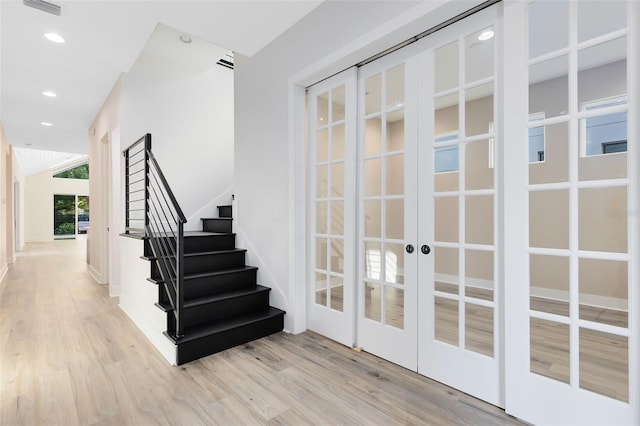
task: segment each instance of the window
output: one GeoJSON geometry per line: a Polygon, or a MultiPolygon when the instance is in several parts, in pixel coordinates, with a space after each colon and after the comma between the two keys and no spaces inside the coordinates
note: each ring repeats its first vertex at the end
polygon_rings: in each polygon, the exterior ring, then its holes
{"type": "MultiPolygon", "coordinates": [[[[458,145],[449,145],[447,146],[435,148],[434,157],[434,173],[441,173],[454,172],[459,170],[459,152],[458,145]]],[[[454,140],[458,138],[458,131],[453,131],[451,132],[442,133],[435,136],[435,142],[438,143],[446,142],[454,140]]]]}
{"type": "Polygon", "coordinates": [[[608,142],[602,143],[602,152],[603,154],[607,154],[621,152],[626,152],[627,150],[627,141],[619,141],[615,142],[608,142]]]}
{"type": "Polygon", "coordinates": [[[60,172],[53,175],[54,178],[60,178],[81,179],[89,179],[89,167],[88,163],[86,163],[60,172]]]}
{"type": "MultiPolygon", "coordinates": [[[[545,137],[544,126],[530,127],[528,131],[529,147],[529,163],[544,162],[545,156],[545,137]]],[[[529,117],[529,122],[541,121],[545,119],[545,112],[530,114],[529,117]]]]}
{"type": "MultiPolygon", "coordinates": [[[[580,120],[580,142],[581,156],[588,156],[627,152],[627,112],[624,111],[588,117],[580,120]]],[[[599,109],[615,107],[626,103],[626,96],[610,98],[582,104],[582,111],[591,111],[599,109]]]]}

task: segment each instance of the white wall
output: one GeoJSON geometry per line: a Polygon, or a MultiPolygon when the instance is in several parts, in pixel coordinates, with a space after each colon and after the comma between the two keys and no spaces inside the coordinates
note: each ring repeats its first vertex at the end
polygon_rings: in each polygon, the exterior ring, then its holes
{"type": "Polygon", "coordinates": [[[200,216],[193,216],[197,213],[209,216],[215,212],[215,206],[211,206],[210,211],[201,211],[210,201],[227,192],[233,184],[234,173],[233,126],[234,117],[233,96],[233,71],[214,63],[228,51],[194,37],[190,44],[180,43],[177,37],[168,37],[174,30],[160,24],[142,53],[130,71],[123,76],[121,149],[124,149],[147,133],[152,133],[152,150],[187,219],[187,229],[201,229],[200,216]],[[159,49],[158,43],[168,44],[172,47],[159,49]]]}
{"type": "Polygon", "coordinates": [[[89,236],[91,261],[90,270],[99,282],[105,282],[108,276],[110,296],[120,296],[120,306],[168,360],[175,364],[175,347],[161,334],[166,328],[166,315],[153,305],[157,300],[157,288],[146,281],[150,271],[148,262],[140,261],[144,246],[141,240],[119,236],[125,227],[123,182],[124,164],[122,151],[147,133],[152,133],[152,149],[188,221],[186,229],[201,229],[200,216],[209,217],[216,213],[216,203],[230,203],[233,180],[233,71],[215,64],[228,51],[195,38],[188,45],[179,41],[175,30],[159,24],[131,70],[121,76],[89,129],[89,153],[91,161],[92,231],[89,236]],[[105,184],[103,177],[104,155],[103,144],[108,140],[110,144],[110,194],[104,194],[105,184]],[[106,238],[106,226],[111,229],[106,238]]]}
{"type": "Polygon", "coordinates": [[[31,242],[52,241],[54,236],[54,214],[53,210],[54,194],[75,195],[89,195],[89,181],[81,179],[72,179],[54,178],[51,170],[45,170],[45,171],[26,177],[24,194],[25,202],[24,218],[25,226],[25,242],[31,242]]]}
{"type": "MultiPolygon", "coordinates": [[[[346,1],[342,2],[325,2],[253,57],[249,58],[236,55],[235,92],[235,151],[236,197],[239,203],[239,243],[249,249],[248,261],[261,268],[258,275],[262,285],[273,287],[271,303],[286,310],[285,329],[294,332],[304,331],[304,308],[304,275],[292,271],[296,263],[306,261],[295,256],[295,252],[304,249],[304,243],[292,241],[304,239],[302,235],[294,235],[293,212],[300,210],[300,200],[291,200],[296,177],[289,145],[293,118],[290,108],[293,104],[291,79],[297,79],[294,83],[309,84],[331,75],[416,34],[478,3],[470,1],[410,2],[378,1],[346,1]]],[[[298,137],[295,141],[301,148],[304,144],[304,138],[298,137]]]]}
{"type": "Polygon", "coordinates": [[[90,193],[92,210],[91,217],[91,224],[88,237],[89,272],[98,283],[109,283],[109,294],[114,297],[120,294],[120,277],[119,270],[120,264],[119,247],[120,241],[119,234],[123,229],[122,211],[120,192],[120,163],[121,159],[120,138],[122,77],[115,84],[89,129],[89,136],[90,193]],[[111,164],[111,170],[106,175],[104,168],[105,164],[111,164]],[[104,178],[110,179],[110,186],[105,185],[104,178]],[[105,193],[104,187],[110,187],[109,193],[105,193]],[[108,143],[109,151],[105,150],[104,143],[108,143]],[[105,155],[110,158],[105,162],[105,155]]]}
{"type": "Polygon", "coordinates": [[[150,273],[150,263],[140,258],[144,250],[144,240],[119,236],[122,255],[121,268],[118,272],[120,276],[119,281],[123,283],[120,296],[120,306],[134,322],[162,355],[166,358],[168,362],[175,365],[176,361],[176,349],[174,344],[162,334],[166,329],[166,314],[154,305],[158,302],[158,290],[157,286],[147,281],[150,273]]]}

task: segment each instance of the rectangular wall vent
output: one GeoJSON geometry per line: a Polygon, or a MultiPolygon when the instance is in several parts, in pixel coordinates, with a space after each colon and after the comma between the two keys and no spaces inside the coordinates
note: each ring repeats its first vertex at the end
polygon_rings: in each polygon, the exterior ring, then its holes
{"type": "Polygon", "coordinates": [[[228,68],[230,69],[234,69],[234,64],[231,62],[227,60],[223,59],[219,59],[217,62],[217,64],[228,68]]]}
{"type": "Polygon", "coordinates": [[[52,14],[59,16],[61,15],[61,6],[42,0],[23,0],[23,5],[30,7],[52,14]]]}

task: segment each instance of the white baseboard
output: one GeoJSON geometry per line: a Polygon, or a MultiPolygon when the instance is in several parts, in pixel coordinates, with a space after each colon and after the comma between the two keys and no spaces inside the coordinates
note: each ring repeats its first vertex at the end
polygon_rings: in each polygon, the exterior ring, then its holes
{"type": "MultiPolygon", "coordinates": [[[[494,290],[494,285],[493,281],[489,280],[482,279],[476,278],[466,278],[465,281],[466,286],[473,287],[490,290],[494,290]]],[[[446,274],[436,273],[435,276],[435,280],[441,282],[453,284],[459,284],[458,276],[446,274]]]]}
{"type": "Polygon", "coordinates": [[[101,275],[92,265],[88,265],[88,272],[91,277],[99,284],[107,284],[104,282],[102,282],[100,277],[101,275]]]}
{"type": "Polygon", "coordinates": [[[110,283],[109,284],[109,296],[112,297],[119,297],[120,295],[120,288],[119,286],[115,286],[110,283]]]}
{"type": "MultiPolygon", "coordinates": [[[[588,294],[581,294],[579,297],[579,304],[584,305],[627,312],[628,310],[628,304],[627,300],[604,296],[588,294]]],[[[568,291],[538,287],[532,287],[530,292],[531,296],[565,302],[569,302],[569,293],[568,291]]]]}
{"type": "MultiPolygon", "coordinates": [[[[627,300],[604,296],[589,294],[581,294],[579,298],[579,304],[608,309],[628,312],[628,305],[627,300]]],[[[558,301],[569,302],[569,293],[568,291],[538,287],[531,287],[531,296],[558,301]]],[[[465,282],[467,286],[485,289],[493,289],[493,281],[474,278],[466,278],[465,282]]],[[[459,283],[458,277],[454,275],[442,274],[435,274],[435,280],[446,283],[457,284],[459,283]]]]}
{"type": "Polygon", "coordinates": [[[0,282],[4,279],[8,271],[8,267],[9,266],[5,265],[0,270],[0,282]]]}

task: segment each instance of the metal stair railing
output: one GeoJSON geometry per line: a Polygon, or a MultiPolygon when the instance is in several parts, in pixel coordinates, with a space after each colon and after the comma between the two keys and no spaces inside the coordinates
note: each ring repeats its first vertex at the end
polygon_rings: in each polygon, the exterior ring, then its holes
{"type": "Polygon", "coordinates": [[[184,225],[187,221],[151,149],[151,134],[147,134],[123,151],[125,159],[125,233],[144,236],[148,239],[164,285],[175,319],[175,337],[183,336],[182,314],[184,306],[184,225]]]}

